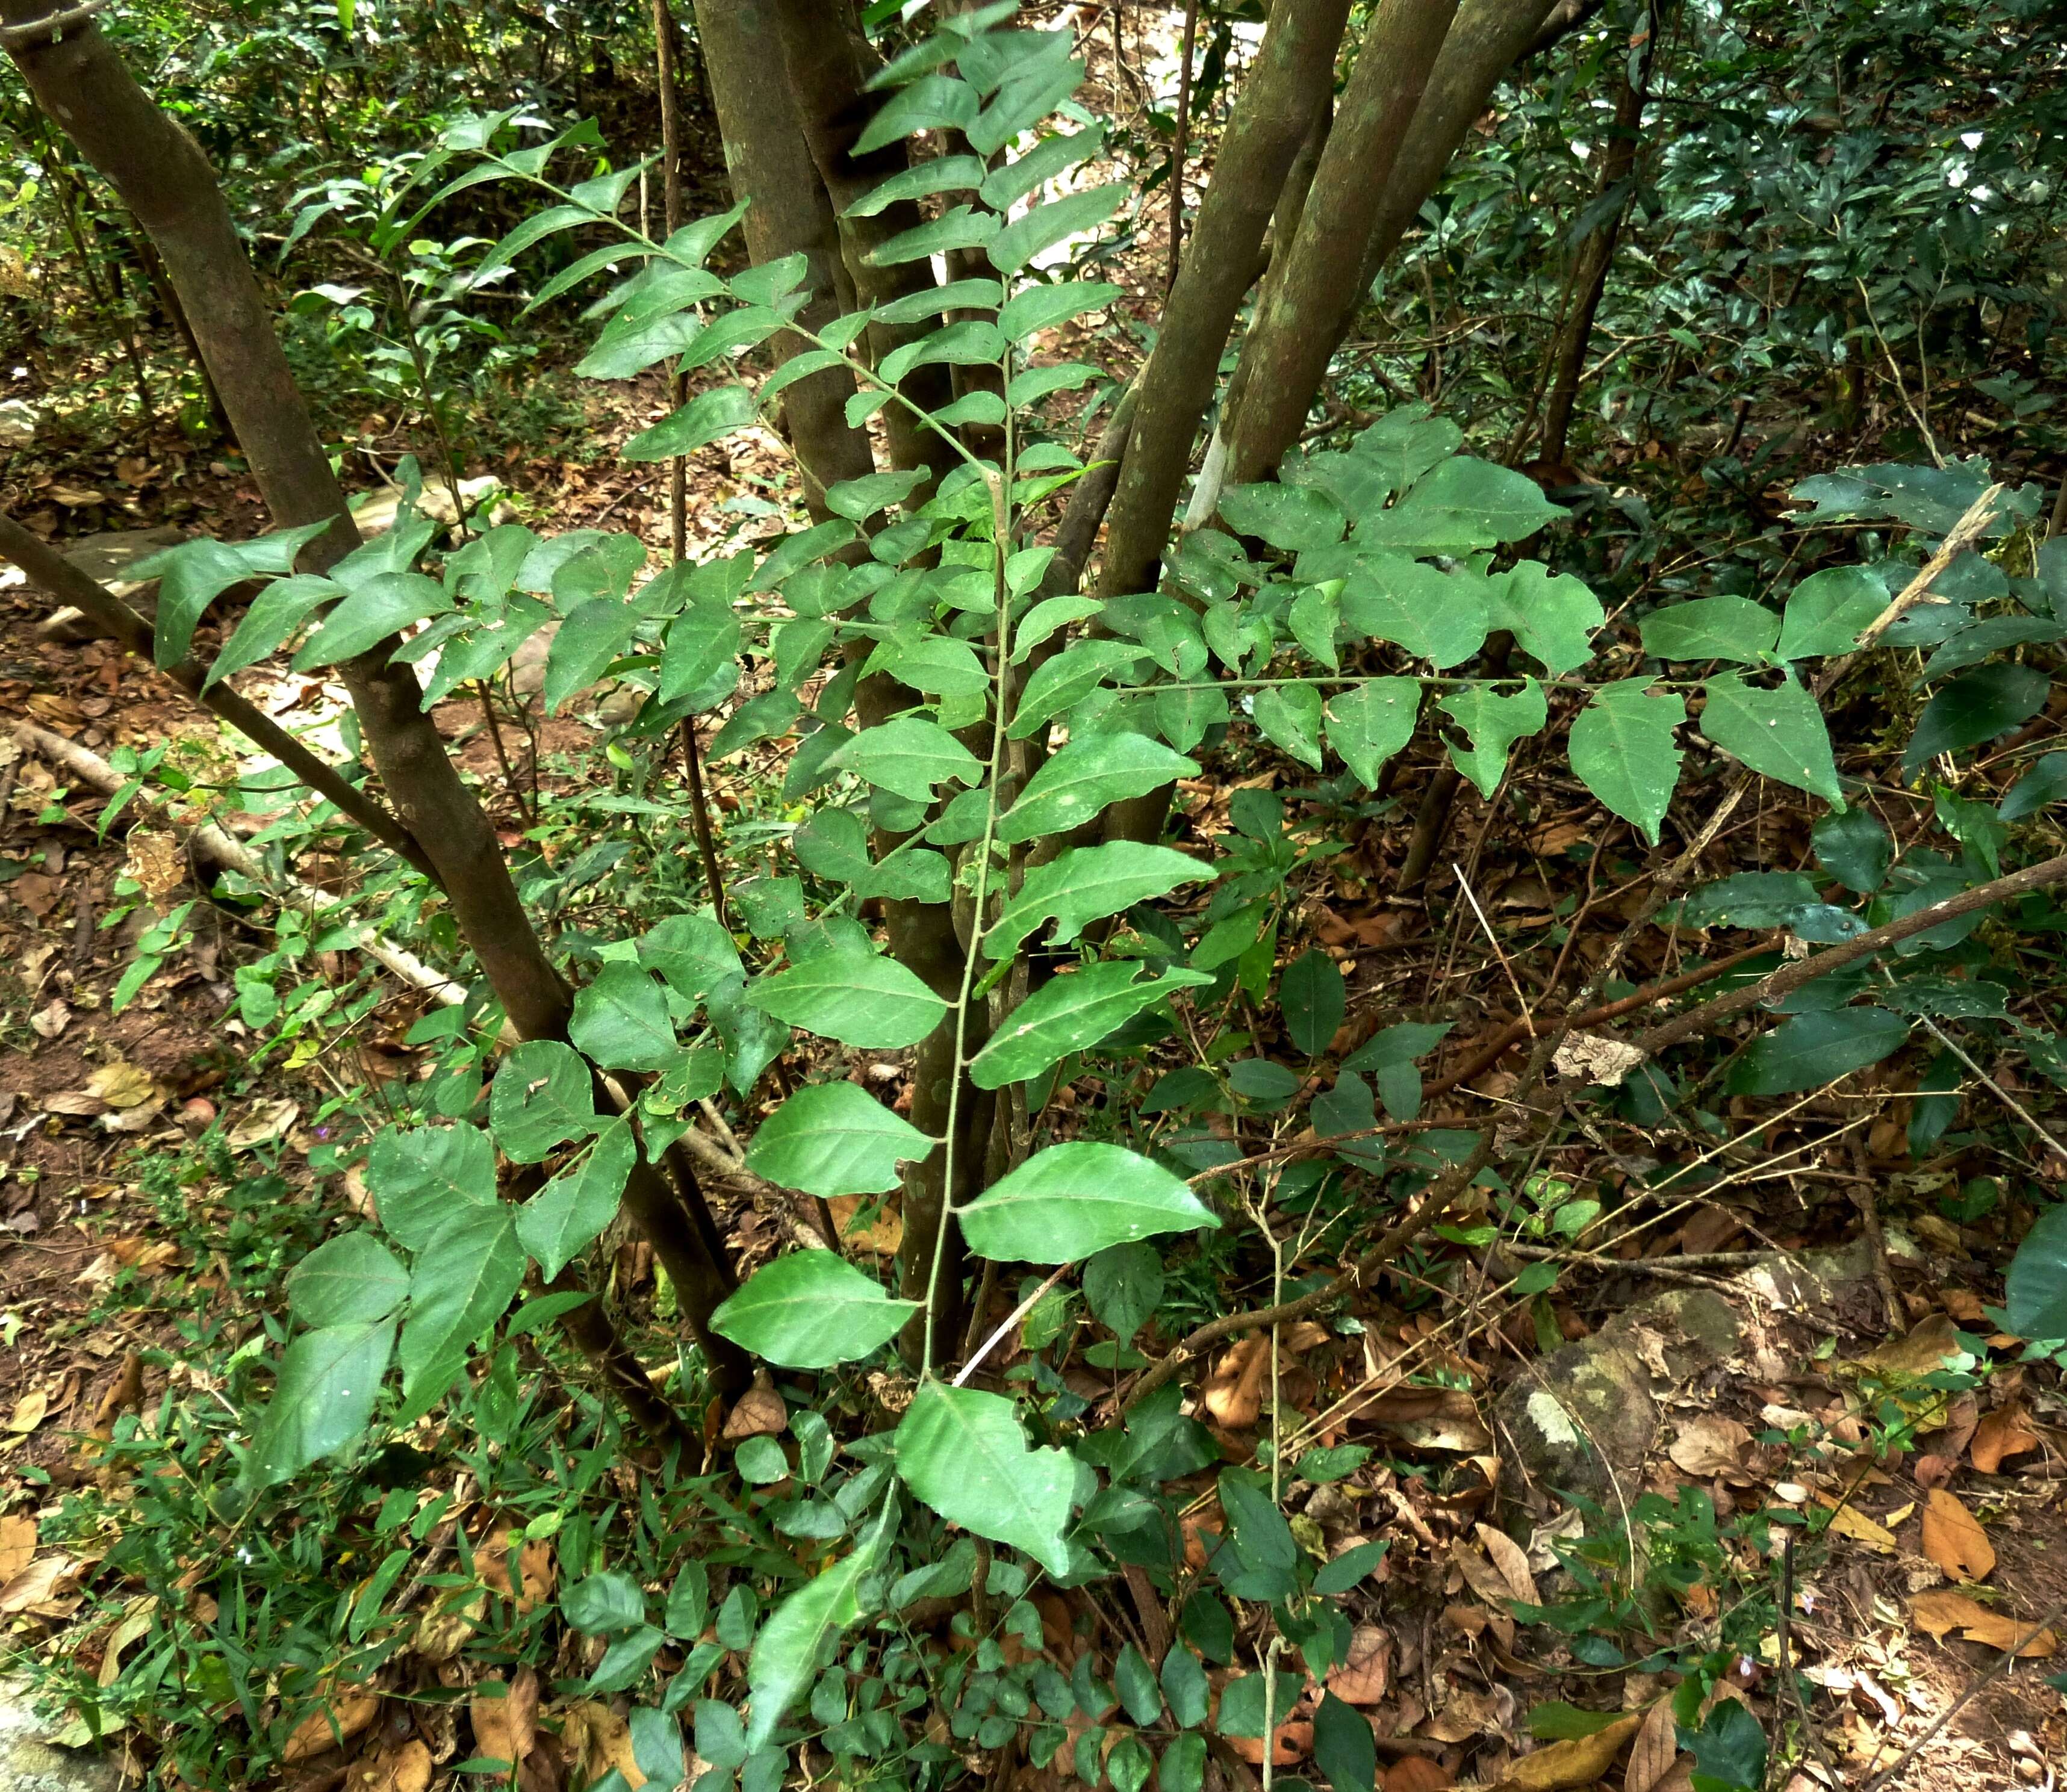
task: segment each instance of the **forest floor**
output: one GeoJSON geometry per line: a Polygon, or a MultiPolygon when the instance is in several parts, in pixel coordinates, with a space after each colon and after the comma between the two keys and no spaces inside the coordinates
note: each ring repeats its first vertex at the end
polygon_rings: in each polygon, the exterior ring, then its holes
{"type": "MultiPolygon", "coordinates": [[[[1547,1301],[1504,1294],[1517,1263],[1484,1252],[1436,1286],[1412,1275],[1354,1307],[1362,1340],[1293,1333],[1282,1340],[1282,1396],[1314,1441],[1369,1449],[1349,1477],[1295,1488],[1293,1502],[1321,1537],[1388,1541],[1382,1569],[1347,1599],[1357,1649],[1328,1685],[1374,1718],[1387,1792],[1468,1784],[1681,1792],[1692,1782],[1644,1655],[1683,1639],[1744,1636],[1739,1696],[1787,1762],[1775,1786],[1988,1788],[2056,1785],[2067,1748],[2061,1697],[2046,1685],[2067,1601],[2067,1401],[1992,1320],[2010,1247],[2010,1205],[1964,1219],[1955,1198],[1972,1178],[2008,1172],[2057,1186],[2067,1162],[2004,1163],[1978,1128],[1915,1161],[1906,1142],[1910,1093],[1865,1073],[1756,1127],[1716,1153],[1725,1168],[1606,1254],[1566,1250],[1547,1301]],[[1511,1613],[1571,1596],[1578,1583],[1553,1546],[1582,1531],[1634,1543],[1621,1601],[1584,1640],[1511,1613]],[[1524,1435],[1542,1393],[1592,1421],[1608,1462],[1591,1522],[1554,1497],[1541,1440],[1524,1435]],[[1801,1519],[1793,1547],[1760,1550],[1733,1522],[1764,1507],[1801,1519]],[[1805,1669],[1813,1699],[1789,1697],[1788,1667],[1805,1669]]],[[[281,1271],[356,1184],[336,1163],[355,1101],[415,1072],[425,1052],[406,1040],[427,999],[399,987],[303,1063],[266,1058],[235,1015],[235,968],[269,949],[263,917],[202,900],[191,939],[118,1014],[112,993],[152,915],[197,894],[161,825],[97,826],[103,801],[0,732],[0,1650],[112,1664],[124,1646],[123,1589],[97,1583],[95,1546],[51,1534],[58,1508],[82,1489],[127,1497],[103,1449],[121,1414],[218,1397],[224,1360],[256,1340],[281,1271]]],[[[1582,965],[1625,918],[1599,812],[1580,788],[1518,829],[1468,790],[1452,825],[1454,857],[1416,902],[1388,897],[1429,761],[1409,768],[1394,804],[1360,824],[1301,922],[1350,979],[1351,1043],[1407,1013],[1454,1020],[1451,1064],[1511,1019],[1519,961],[1554,987],[1565,953],[1530,953],[1561,929],[1582,965]]],[[[256,491],[232,465],[171,434],[47,459],[18,454],[0,480],[8,510],[55,541],[166,523],[233,538],[263,528],[256,491]]],[[[185,736],[197,761],[221,761],[221,739],[159,675],[104,643],[55,644],[38,634],[47,600],[0,588],[0,717],[45,728],[104,756],[185,736]]],[[[600,457],[569,461],[522,450],[488,465],[521,515],[555,529],[630,524],[658,549],[666,533],[656,481],[600,457]]],[[[778,445],[751,440],[694,457],[692,514],[705,545],[786,488],[778,445]]],[[[1252,1451],[1271,1368],[1265,1340],[1247,1340],[1212,1365],[1197,1407],[1235,1452],[1252,1451]]],[[[549,789],[598,776],[609,711],[605,695],[525,722],[549,789]]],[[[1047,1644],[1066,1672],[1078,1652],[1158,1640],[1159,1607],[1113,1597],[1092,1621],[1057,1599],[1047,1644]]],[[[1723,833],[1705,873],[1800,864],[1808,813],[1775,805],[1723,833]]],[[[1300,790],[1308,774],[1268,752],[1187,787],[1183,825],[1214,832],[1237,787],[1300,790]]],[[[437,712],[514,843],[526,821],[473,703],[437,712]]],[[[395,1734],[379,1725],[297,1770],[311,1792],[369,1760],[398,1788],[395,1734]]],[[[1541,1166],[1576,1182],[1610,1182],[1631,1167],[1576,1121],[1541,1166]]],[[[663,1335],[650,1259],[629,1243],[618,1251],[613,1292],[648,1344],[663,1335]]],[[[1514,1082],[1496,1068],[1440,1098],[1438,1124],[1485,1124],[1514,1082]]],[[[242,681],[289,716],[335,711],[335,695],[273,667],[242,681]]],[[[731,1198],[725,1217],[744,1261],[778,1248],[790,1219],[731,1198]]],[[[534,1792],[603,1759],[565,1729],[526,1764],[534,1792]]],[[[1651,933],[1630,975],[1666,977],[1712,944],[1651,933]]],[[[596,424],[602,449],[660,414],[657,382],[596,424]]],[[[1308,1701],[1278,1740],[1277,1767],[1296,1774],[1314,1747],[1308,1701]]],[[[425,1743],[434,1767],[477,1753],[447,1717],[425,1743]]],[[[1146,290],[1165,250],[1152,232],[1130,249],[1127,277],[1146,290]]],[[[1253,1784],[1261,1744],[1217,1764],[1229,1784],[1253,1784]]],[[[1075,1362],[1066,1375],[1090,1399],[1110,1394],[1111,1376],[1075,1362]]],[[[359,967],[322,952],[315,971],[345,988],[359,967]]],[[[465,1665],[445,1658],[424,1672],[461,1685],[465,1665]]],[[[1059,1105],[1103,1099],[1087,1076],[1059,1105]]]]}

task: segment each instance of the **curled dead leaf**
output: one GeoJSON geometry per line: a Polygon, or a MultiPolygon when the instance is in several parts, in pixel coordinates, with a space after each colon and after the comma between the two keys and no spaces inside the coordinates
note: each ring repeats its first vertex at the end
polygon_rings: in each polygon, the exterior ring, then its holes
{"type": "Polygon", "coordinates": [[[342,1745],[370,1726],[379,1713],[380,1701],[377,1693],[364,1689],[352,1689],[328,1697],[297,1724],[282,1749],[282,1760],[290,1764],[300,1762],[342,1745]]]}
{"type": "Polygon", "coordinates": [[[1407,1755],[1386,1768],[1382,1780],[1383,1792],[1445,1792],[1455,1784],[1452,1776],[1440,1762],[1424,1756],[1407,1755]]]}
{"type": "Polygon", "coordinates": [[[2042,1441],[2032,1427],[2022,1402],[2014,1401],[1991,1412],[1980,1420],[1969,1441],[1968,1457],[1976,1470],[1988,1475],[1999,1473],[2004,1461],[2039,1450],[2042,1441]]]}
{"type": "Polygon", "coordinates": [[[1476,1526],[1476,1534],[1488,1555],[1509,1589],[1509,1596],[1518,1602],[1536,1606],[1541,1603],[1525,1551],[1513,1539],[1493,1526],[1481,1522],[1476,1526]]]}
{"type": "Polygon", "coordinates": [[[1984,1579],[1996,1564],[1996,1555],[1980,1522],[1955,1494],[1941,1487],[1930,1490],[1922,1523],[1922,1542],[1924,1552],[1946,1574],[1960,1580],[1975,1582],[1984,1579]]]}
{"type": "Polygon", "coordinates": [[[70,1555],[59,1553],[33,1559],[0,1588],[0,1615],[42,1612],[63,1601],[75,1585],[79,1564],[70,1555]]]}

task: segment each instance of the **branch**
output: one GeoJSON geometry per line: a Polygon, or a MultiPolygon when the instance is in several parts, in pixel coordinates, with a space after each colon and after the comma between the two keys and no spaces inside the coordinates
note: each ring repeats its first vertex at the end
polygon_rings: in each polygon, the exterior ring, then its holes
{"type": "MultiPolygon", "coordinates": [[[[31,723],[19,720],[13,724],[13,737],[21,746],[34,750],[51,764],[107,797],[115,795],[128,780],[110,764],[81,745],[31,723]]],[[[267,869],[245,845],[211,822],[189,827],[177,821],[153,793],[139,792],[137,802],[153,810],[194,853],[242,876],[262,889],[273,881],[267,869]]],[[[359,948],[407,984],[451,1007],[465,1001],[466,986],[370,931],[359,939],[359,948]]],[[[339,906],[340,898],[289,878],[281,894],[314,913],[339,906]]]]}
{"type": "MultiPolygon", "coordinates": [[[[436,883],[437,874],[413,836],[398,818],[225,683],[208,686],[205,669],[191,656],[173,667],[160,668],[174,683],[294,772],[305,783],[436,883]]],[[[43,590],[84,613],[108,634],[144,661],[155,663],[156,635],[153,626],[109,590],[10,518],[0,514],[0,554],[21,568],[43,590]]]]}
{"type": "Polygon", "coordinates": [[[1768,976],[1683,1013],[1629,1042],[1648,1057],[1695,1036],[1710,1032],[1739,1014],[1786,995],[1824,975],[1952,920],[2017,897],[2067,882],[2067,854],[2062,854],[1963,892],[1805,958],[1785,964],[1768,976]]]}

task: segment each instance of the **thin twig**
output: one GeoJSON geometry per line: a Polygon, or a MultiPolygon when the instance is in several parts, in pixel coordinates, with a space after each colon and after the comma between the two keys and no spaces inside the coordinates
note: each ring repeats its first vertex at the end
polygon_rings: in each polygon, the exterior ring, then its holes
{"type": "Polygon", "coordinates": [[[2056,1603],[2032,1628],[2025,1632],[1922,1734],[1887,1767],[1872,1772],[1860,1792],[1875,1792],[1879,1786],[1907,1766],[1952,1719],[2013,1664],[2020,1650],[2067,1613],[2067,1599],[2056,1603]]]}
{"type": "Polygon", "coordinates": [[[1462,868],[1452,862],[1452,870],[1464,896],[1505,974],[1522,1012],[1522,1018],[1528,1037],[1537,1036],[1537,1028],[1526,996],[1509,958],[1498,939],[1462,868]]]}
{"type": "Polygon", "coordinates": [[[951,1386],[963,1386],[993,1349],[1021,1322],[1045,1295],[1061,1280],[1070,1266],[1066,1263],[1057,1267],[1045,1281],[1023,1299],[989,1334],[952,1380],[951,1386]]]}

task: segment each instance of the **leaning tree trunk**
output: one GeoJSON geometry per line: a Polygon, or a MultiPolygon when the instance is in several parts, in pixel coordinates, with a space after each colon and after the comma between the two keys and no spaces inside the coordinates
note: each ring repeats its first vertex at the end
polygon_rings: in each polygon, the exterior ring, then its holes
{"type": "Polygon", "coordinates": [[[1261,245],[1295,160],[1330,87],[1349,0],[1276,0],[1261,48],[1236,103],[1160,324],[1157,343],[1140,381],[1134,429],[1112,502],[1099,589],[1108,598],[1151,589],[1189,463],[1198,425],[1212,398],[1224,347],[1256,273],[1261,245]]]}
{"type": "MultiPolygon", "coordinates": [[[[193,140],[149,100],[97,25],[72,26],[60,41],[35,30],[35,0],[0,0],[0,18],[12,28],[6,46],[35,98],[116,189],[154,243],[181,301],[270,513],[282,527],[330,521],[304,556],[312,570],[335,563],[359,539],[334,473],[288,367],[267,307],[209,163],[193,140]]],[[[392,803],[445,886],[457,923],[516,1029],[526,1038],[564,1038],[572,995],[523,911],[491,824],[445,751],[412,671],[391,659],[399,642],[388,640],[340,668],[364,738],[392,803]]],[[[708,1329],[708,1317],[734,1285],[729,1267],[711,1247],[715,1228],[692,1182],[679,1191],[643,1160],[635,1166],[624,1199],[677,1287],[682,1308],[721,1385],[743,1386],[749,1369],[743,1352],[708,1329]]]]}
{"type": "Polygon", "coordinates": [[[1588,344],[1613,261],[1621,227],[1634,195],[1634,171],[1660,22],[1655,9],[1646,12],[1641,39],[1633,47],[1635,70],[1632,77],[1626,56],[1618,54],[1614,62],[1615,112],[1601,168],[1596,205],[1607,206],[1606,214],[1580,245],[1571,282],[1572,300],[1554,350],[1553,376],[1543,416],[1537,458],[1547,472],[1562,468],[1588,344]]]}
{"type": "Polygon", "coordinates": [[[1390,187],[1403,143],[1456,15],[1457,0],[1387,0],[1366,37],[1328,135],[1285,265],[1267,290],[1261,310],[1243,347],[1223,428],[1227,445],[1224,475],[1232,482],[1251,481],[1269,471],[1298,436],[1333,353],[1365,290],[1352,245],[1366,240],[1390,187]]]}

